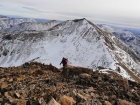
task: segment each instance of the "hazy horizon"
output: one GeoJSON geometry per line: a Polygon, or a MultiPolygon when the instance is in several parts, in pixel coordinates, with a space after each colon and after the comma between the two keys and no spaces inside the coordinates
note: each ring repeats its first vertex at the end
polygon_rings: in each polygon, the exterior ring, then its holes
{"type": "Polygon", "coordinates": [[[93,0],[95,1],[89,0],[88,1],[82,0],[71,0],[69,1],[63,0],[19,0],[0,0],[0,14],[7,15],[14,15],[32,18],[38,18],[56,20],[71,20],[81,18],[85,18],[93,22],[107,24],[124,26],[127,27],[140,28],[140,9],[139,4],[140,6],[140,1],[138,0],[93,0]]]}

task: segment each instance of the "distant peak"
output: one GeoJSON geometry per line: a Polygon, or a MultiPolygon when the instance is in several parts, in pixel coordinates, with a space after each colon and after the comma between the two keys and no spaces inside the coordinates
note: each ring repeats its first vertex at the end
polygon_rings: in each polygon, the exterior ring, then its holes
{"type": "Polygon", "coordinates": [[[77,22],[82,21],[87,19],[83,18],[81,19],[77,19],[71,21],[77,22]]]}
{"type": "Polygon", "coordinates": [[[9,18],[7,16],[1,15],[0,14],[0,18],[9,18]]]}
{"type": "Polygon", "coordinates": [[[52,21],[48,21],[51,22],[57,22],[57,20],[50,20],[52,21]]]}

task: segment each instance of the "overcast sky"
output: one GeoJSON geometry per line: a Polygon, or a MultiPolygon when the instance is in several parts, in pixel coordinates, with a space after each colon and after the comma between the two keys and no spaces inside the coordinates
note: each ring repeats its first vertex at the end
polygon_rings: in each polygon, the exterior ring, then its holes
{"type": "Polygon", "coordinates": [[[0,14],[7,15],[15,15],[33,18],[53,19],[60,20],[64,20],[81,18],[85,18],[93,22],[97,23],[104,23],[116,25],[121,25],[131,27],[135,27],[140,28],[140,0],[0,0],[0,14]]]}

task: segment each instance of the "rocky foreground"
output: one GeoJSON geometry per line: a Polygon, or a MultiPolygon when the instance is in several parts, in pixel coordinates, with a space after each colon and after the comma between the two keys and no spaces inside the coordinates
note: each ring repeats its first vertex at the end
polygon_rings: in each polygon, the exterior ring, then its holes
{"type": "Polygon", "coordinates": [[[55,67],[51,65],[45,65],[40,63],[34,62],[30,62],[32,63],[25,63],[24,65],[17,67],[4,68],[0,68],[0,101],[1,105],[140,105],[140,84],[129,80],[124,79],[116,73],[109,71],[108,70],[108,74],[104,74],[98,71],[94,72],[91,69],[79,67],[68,67],[69,74],[67,78],[61,74],[62,70],[63,69],[58,69],[55,67]]]}

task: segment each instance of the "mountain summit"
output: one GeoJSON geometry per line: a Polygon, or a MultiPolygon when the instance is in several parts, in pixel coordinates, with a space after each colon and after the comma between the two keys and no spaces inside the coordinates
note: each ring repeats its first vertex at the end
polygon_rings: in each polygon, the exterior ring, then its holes
{"type": "Polygon", "coordinates": [[[35,61],[44,63],[48,64],[52,63],[55,67],[60,67],[60,62],[63,57],[69,58],[68,59],[70,64],[77,66],[81,66],[88,67],[94,69],[99,68],[97,67],[109,68],[113,70],[118,70],[117,68],[121,69],[119,70],[120,74],[128,78],[135,79],[135,77],[131,77],[130,75],[134,73],[135,74],[139,77],[140,77],[140,57],[134,50],[129,47],[115,36],[107,32],[103,31],[91,22],[85,19],[77,19],[75,20],[68,20],[58,24],[46,30],[40,31],[25,31],[15,34],[11,34],[1,33],[0,38],[1,43],[0,50],[1,50],[0,55],[1,55],[0,60],[0,66],[6,67],[13,66],[17,66],[21,65],[26,62],[35,61]]]}

